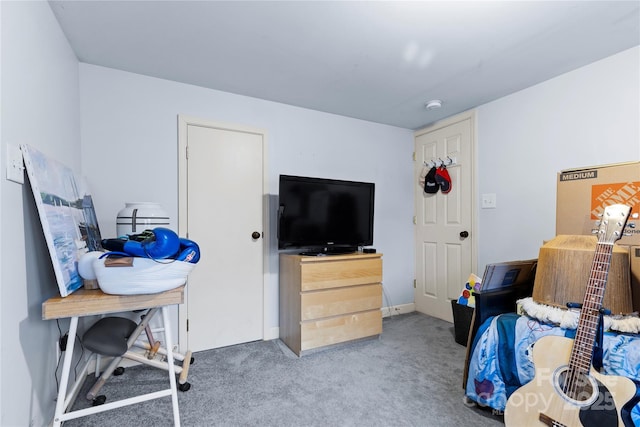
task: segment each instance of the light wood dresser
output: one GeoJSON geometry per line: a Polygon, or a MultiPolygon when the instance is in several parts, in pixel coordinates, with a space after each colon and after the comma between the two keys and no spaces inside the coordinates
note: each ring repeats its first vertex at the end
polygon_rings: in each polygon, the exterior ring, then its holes
{"type": "Polygon", "coordinates": [[[308,256],[285,254],[280,254],[280,312],[279,316],[280,328],[280,339],[294,352],[300,356],[307,350],[367,337],[379,335],[382,331],[382,254],[355,253],[346,255],[308,256]]]}

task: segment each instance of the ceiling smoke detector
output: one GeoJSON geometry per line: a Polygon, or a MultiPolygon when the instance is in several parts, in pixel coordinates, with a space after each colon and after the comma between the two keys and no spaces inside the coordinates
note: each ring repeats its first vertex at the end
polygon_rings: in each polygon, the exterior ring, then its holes
{"type": "Polygon", "coordinates": [[[442,101],[440,100],[431,100],[425,104],[425,108],[428,110],[432,110],[441,108],[442,106],[442,101]]]}

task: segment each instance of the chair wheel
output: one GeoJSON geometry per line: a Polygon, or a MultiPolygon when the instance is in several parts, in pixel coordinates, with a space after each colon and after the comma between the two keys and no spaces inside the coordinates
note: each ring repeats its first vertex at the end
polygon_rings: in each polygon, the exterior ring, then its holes
{"type": "Polygon", "coordinates": [[[189,390],[191,386],[192,385],[188,382],[183,383],[185,384],[178,384],[178,390],[185,392],[189,390]]]}
{"type": "Polygon", "coordinates": [[[116,376],[118,376],[124,374],[125,370],[125,368],[123,367],[118,367],[113,371],[113,375],[116,376]]]}
{"type": "Polygon", "coordinates": [[[98,395],[100,396],[96,396],[92,401],[92,406],[98,406],[104,404],[106,401],[106,396],[104,395],[98,395]]]}

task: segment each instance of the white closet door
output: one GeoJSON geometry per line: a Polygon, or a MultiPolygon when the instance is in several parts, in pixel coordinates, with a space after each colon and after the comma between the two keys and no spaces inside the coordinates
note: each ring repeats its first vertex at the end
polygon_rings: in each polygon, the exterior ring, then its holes
{"type": "Polygon", "coordinates": [[[415,196],[416,218],[416,278],[415,301],[417,311],[449,321],[453,320],[450,300],[458,297],[469,275],[473,270],[473,205],[472,118],[465,118],[446,126],[431,128],[416,132],[415,141],[416,165],[416,189],[415,196]],[[417,182],[426,162],[455,159],[455,163],[446,168],[452,180],[452,190],[445,195],[440,191],[433,194],[426,194],[417,182]]]}
{"type": "Polygon", "coordinates": [[[189,238],[197,242],[201,250],[201,260],[190,276],[187,288],[186,308],[187,346],[192,352],[263,339],[264,334],[263,213],[264,192],[263,177],[264,134],[255,132],[213,125],[188,123],[186,127],[186,170],[181,179],[186,178],[186,228],[189,238]]]}

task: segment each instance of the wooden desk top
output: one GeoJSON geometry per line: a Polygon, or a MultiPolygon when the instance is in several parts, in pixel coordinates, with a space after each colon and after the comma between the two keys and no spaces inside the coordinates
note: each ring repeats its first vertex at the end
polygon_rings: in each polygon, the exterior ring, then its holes
{"type": "Polygon", "coordinates": [[[106,294],[99,290],[89,290],[82,288],[63,298],[59,296],[51,298],[42,304],[42,312],[43,320],[104,314],[150,308],[169,305],[180,304],[184,302],[184,286],[160,293],[140,295],[116,295],[106,294]]]}

